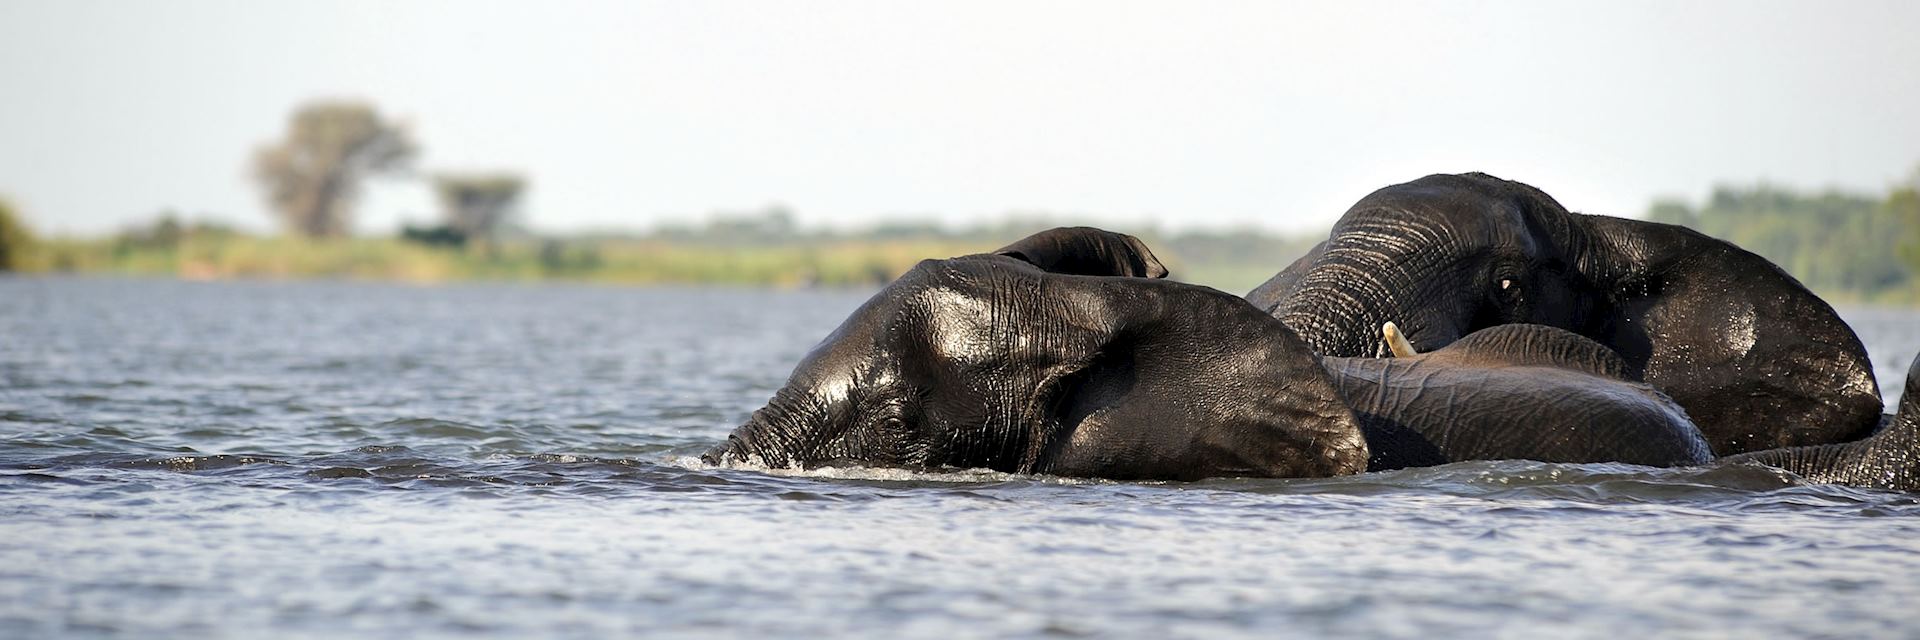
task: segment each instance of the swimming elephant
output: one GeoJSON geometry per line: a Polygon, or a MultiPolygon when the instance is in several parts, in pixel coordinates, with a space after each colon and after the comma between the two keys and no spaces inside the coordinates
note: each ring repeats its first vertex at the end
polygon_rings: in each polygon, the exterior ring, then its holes
{"type": "Polygon", "coordinates": [[[773,467],[808,467],[837,464],[970,468],[1118,479],[1194,479],[1213,476],[1324,477],[1362,472],[1369,456],[1359,426],[1308,349],[1290,332],[1236,296],[1168,280],[1052,274],[1008,255],[977,255],[920,263],[865,303],[803,359],[782,388],[723,444],[702,457],[710,462],[753,459],[773,467]]]}
{"type": "Polygon", "coordinates": [[[1318,353],[1337,356],[1381,355],[1386,351],[1377,329],[1385,322],[1397,323],[1418,350],[1433,350],[1489,326],[1527,322],[1564,328],[1607,345],[1623,356],[1630,372],[1666,392],[1687,411],[1719,455],[1850,441],[1867,436],[1879,423],[1882,404],[1864,346],[1832,308],[1767,259],[1680,226],[1572,213],[1538,188],[1477,173],[1431,176],[1378,190],[1359,201],[1335,224],[1327,240],[1247,296],[1253,304],[1281,319],[1318,353]]]}
{"type": "MultiPolygon", "coordinates": [[[[1712,457],[1706,443],[1678,407],[1655,389],[1631,380],[1618,356],[1584,338],[1546,326],[1500,326],[1429,354],[1390,359],[1318,357],[1280,321],[1239,298],[1201,286],[1147,278],[1050,273],[1009,255],[980,255],[923,262],[869,300],[803,359],[783,388],[722,444],[703,456],[710,463],[751,459],[776,468],[844,464],[971,468],[1121,479],[1193,479],[1217,476],[1319,477],[1474,459],[1524,458],[1558,462],[1620,461],[1663,466],[1703,463],[1712,457]]],[[[1100,231],[1089,246],[1126,247],[1152,255],[1130,237],[1100,231]]]]}

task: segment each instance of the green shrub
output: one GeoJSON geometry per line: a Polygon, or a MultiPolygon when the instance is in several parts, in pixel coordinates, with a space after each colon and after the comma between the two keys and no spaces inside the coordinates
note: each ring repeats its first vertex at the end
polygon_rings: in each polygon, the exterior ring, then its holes
{"type": "Polygon", "coordinates": [[[15,271],[28,269],[37,253],[37,244],[30,231],[8,203],[0,200],[0,271],[15,271]]]}

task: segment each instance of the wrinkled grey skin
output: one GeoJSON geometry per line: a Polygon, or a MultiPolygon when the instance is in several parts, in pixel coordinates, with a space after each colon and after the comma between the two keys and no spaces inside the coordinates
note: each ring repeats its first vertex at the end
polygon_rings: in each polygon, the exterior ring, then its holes
{"type": "Polygon", "coordinates": [[[1216,476],[1323,477],[1361,472],[1369,454],[1358,424],[1309,350],[1285,326],[1233,295],[1168,280],[1054,274],[1007,255],[978,255],[921,263],[859,308],[801,362],[783,388],[722,444],[702,457],[710,462],[757,460],[772,467],[808,467],[838,464],[967,468],[1121,479],[1193,479],[1216,476]]]}
{"type": "Polygon", "coordinates": [[[1418,350],[1429,352],[1485,327],[1523,322],[1569,329],[1618,351],[1630,373],[1665,391],[1686,410],[1719,454],[1851,441],[1866,436],[1879,424],[1881,403],[1864,347],[1833,309],[1767,260],[1726,243],[1677,226],[1571,213],[1538,188],[1481,174],[1431,176],[1376,191],[1352,207],[1335,225],[1328,240],[1247,296],[1252,303],[1280,318],[1318,353],[1334,356],[1381,356],[1380,324],[1395,321],[1418,350]]]}
{"type": "Polygon", "coordinates": [[[1400,358],[1323,358],[1323,364],[1362,425],[1371,452],[1369,471],[1426,466],[1469,460],[1526,459],[1550,462],[1620,462],[1660,467],[1704,464],[1713,459],[1709,446],[1682,409],[1658,389],[1631,379],[1624,362],[1613,352],[1588,339],[1560,329],[1538,325],[1506,325],[1482,330],[1435,352],[1400,358]]]}
{"type": "MultiPolygon", "coordinates": [[[[780,468],[841,464],[976,468],[1122,479],[1193,479],[1215,476],[1317,477],[1472,459],[1524,458],[1566,462],[1620,461],[1654,465],[1700,464],[1711,458],[1706,444],[1678,406],[1652,387],[1632,380],[1632,368],[1609,349],[1565,330],[1529,325],[1501,326],[1478,332],[1435,352],[1394,359],[1313,357],[1285,325],[1241,299],[1200,287],[1151,279],[1051,274],[1008,256],[986,255],[924,262],[862,307],[808,356],[770,403],[702,459],[714,463],[754,460],[780,468]]],[[[1920,492],[1920,373],[1919,360],[1909,372],[1903,407],[1887,428],[1863,442],[1765,451],[1726,458],[1726,462],[1771,465],[1822,482],[1920,492]]]]}
{"type": "Polygon", "coordinates": [[[1916,358],[1908,371],[1899,408],[1887,425],[1874,435],[1864,440],[1846,443],[1790,448],[1732,456],[1727,461],[1756,463],[1789,470],[1813,482],[1840,484],[1920,493],[1920,358],[1916,358]]]}

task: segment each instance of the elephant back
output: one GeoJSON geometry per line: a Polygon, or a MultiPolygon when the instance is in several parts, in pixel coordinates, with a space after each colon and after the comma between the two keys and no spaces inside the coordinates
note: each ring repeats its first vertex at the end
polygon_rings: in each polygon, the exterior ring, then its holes
{"type": "Polygon", "coordinates": [[[1611,349],[1591,339],[1568,330],[1544,325],[1517,324],[1496,326],[1477,331],[1446,347],[1422,357],[1469,366],[1547,366],[1573,370],[1616,379],[1639,382],[1640,378],[1634,374],[1623,358],[1611,349]]]}

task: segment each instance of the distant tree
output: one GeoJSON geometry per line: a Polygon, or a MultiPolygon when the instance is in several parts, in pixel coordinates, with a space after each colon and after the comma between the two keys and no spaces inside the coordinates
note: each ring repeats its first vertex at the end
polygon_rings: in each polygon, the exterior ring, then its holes
{"type": "Polygon", "coordinates": [[[586,274],[600,268],[605,265],[596,242],[578,240],[564,241],[556,239],[547,239],[541,242],[538,258],[539,264],[548,276],[557,276],[577,273],[586,274]]]}
{"type": "Polygon", "coordinates": [[[940,238],[944,231],[938,223],[930,220],[895,220],[883,222],[873,228],[869,235],[878,239],[919,239],[940,238]]]}
{"type": "Polygon", "coordinates": [[[179,212],[170,209],[161,211],[152,222],[127,226],[113,236],[114,246],[121,251],[140,249],[176,249],[191,239],[210,239],[229,238],[238,235],[238,231],[226,225],[205,220],[189,221],[179,212]]]}
{"type": "Polygon", "coordinates": [[[442,207],[445,227],[467,239],[477,239],[491,244],[512,221],[517,214],[527,181],[520,175],[509,173],[487,174],[439,174],[434,179],[435,189],[442,207]]]}
{"type": "Polygon", "coordinates": [[[322,101],[306,104],[291,114],[283,140],[256,150],[252,160],[252,173],[264,189],[268,202],[288,228],[295,233],[311,237],[342,236],[349,231],[353,205],[363,179],[373,175],[399,173],[408,169],[418,150],[404,126],[383,119],[372,105],[354,101],[322,101]]]}
{"type": "Polygon", "coordinates": [[[404,225],[401,234],[403,240],[429,246],[454,247],[464,247],[467,241],[466,235],[446,225],[417,227],[412,225],[404,225]]]}
{"type": "Polygon", "coordinates": [[[1645,217],[1648,221],[1687,226],[1697,226],[1699,222],[1698,217],[1689,204],[1682,200],[1671,198],[1663,198],[1655,201],[1650,207],[1645,217]]]}
{"type": "Polygon", "coordinates": [[[704,235],[708,240],[721,244],[776,244],[789,243],[799,238],[802,234],[793,211],[784,205],[773,204],[756,211],[714,214],[707,224],[704,235]]]}
{"type": "Polygon", "coordinates": [[[169,210],[162,212],[146,235],[151,244],[170,248],[177,247],[187,235],[187,228],[182,224],[180,215],[173,211],[169,210]]]}
{"type": "Polygon", "coordinates": [[[35,240],[23,221],[18,218],[8,203],[0,200],[0,272],[19,270],[25,267],[26,255],[31,249],[35,240]]]}
{"type": "Polygon", "coordinates": [[[1920,168],[1916,168],[1910,178],[1903,184],[1895,186],[1882,206],[1884,215],[1898,230],[1899,254],[1914,273],[1920,273],[1920,168]]]}

